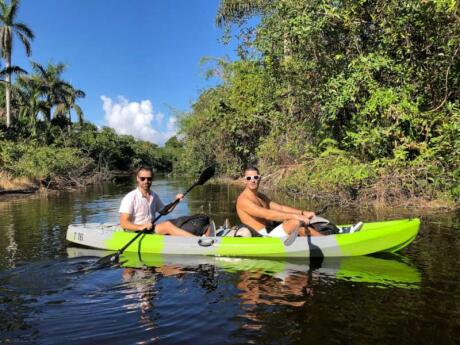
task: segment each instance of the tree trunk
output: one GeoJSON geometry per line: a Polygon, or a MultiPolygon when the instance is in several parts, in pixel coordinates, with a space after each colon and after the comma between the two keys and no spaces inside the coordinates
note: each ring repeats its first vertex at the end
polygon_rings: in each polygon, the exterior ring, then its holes
{"type": "Polygon", "coordinates": [[[292,58],[292,53],[291,44],[287,33],[285,32],[283,35],[283,58],[285,65],[285,69],[287,85],[287,107],[286,111],[292,119],[298,119],[300,110],[298,104],[298,100],[295,93],[296,92],[293,83],[292,79],[292,74],[288,68],[292,58]]]}
{"type": "MultiPolygon", "coordinates": [[[[5,90],[6,104],[6,118],[7,122],[6,123],[7,127],[10,127],[11,123],[11,109],[10,105],[11,99],[11,92],[10,88],[11,80],[11,73],[9,70],[6,75],[6,86],[5,90]]],[[[8,69],[11,65],[11,57],[10,55],[6,57],[6,68],[8,69]]]]}

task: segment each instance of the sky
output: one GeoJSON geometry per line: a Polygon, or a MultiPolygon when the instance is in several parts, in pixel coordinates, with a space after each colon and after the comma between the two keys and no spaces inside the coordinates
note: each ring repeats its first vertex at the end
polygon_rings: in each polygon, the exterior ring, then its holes
{"type": "Polygon", "coordinates": [[[161,145],[170,137],[176,134],[178,112],[187,112],[202,90],[216,84],[218,80],[205,80],[206,67],[199,63],[203,57],[226,57],[232,60],[236,59],[235,40],[227,45],[222,44],[223,29],[215,26],[215,18],[220,0],[21,0],[17,21],[25,23],[36,35],[32,43],[32,56],[28,58],[21,43],[16,38],[13,49],[13,64],[31,72],[30,60],[45,65],[49,63],[65,63],[67,68],[62,77],[86,93],[86,97],[77,101],[83,110],[85,119],[100,127],[107,126],[114,128],[119,134],[127,134],[161,145]]]}

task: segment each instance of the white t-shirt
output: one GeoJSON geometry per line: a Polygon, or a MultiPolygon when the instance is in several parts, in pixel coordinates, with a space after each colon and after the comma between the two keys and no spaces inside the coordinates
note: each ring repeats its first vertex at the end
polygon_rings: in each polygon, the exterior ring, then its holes
{"type": "Polygon", "coordinates": [[[155,218],[157,212],[159,212],[164,206],[164,204],[156,193],[150,190],[150,196],[148,201],[147,198],[143,197],[141,191],[137,188],[130,192],[122,199],[121,204],[119,209],[119,213],[125,213],[130,215],[130,221],[133,223],[138,225],[150,222],[155,218]]]}

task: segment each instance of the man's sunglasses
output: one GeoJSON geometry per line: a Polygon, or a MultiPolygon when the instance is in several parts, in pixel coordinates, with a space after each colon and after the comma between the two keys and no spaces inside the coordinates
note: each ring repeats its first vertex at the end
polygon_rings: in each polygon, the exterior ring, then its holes
{"type": "Polygon", "coordinates": [[[259,181],[260,175],[256,175],[254,176],[245,176],[245,178],[247,181],[251,181],[253,179],[257,181],[258,179],[259,181]]]}
{"type": "Polygon", "coordinates": [[[146,181],[152,181],[152,177],[140,177],[138,178],[142,181],[148,180],[146,181]]]}

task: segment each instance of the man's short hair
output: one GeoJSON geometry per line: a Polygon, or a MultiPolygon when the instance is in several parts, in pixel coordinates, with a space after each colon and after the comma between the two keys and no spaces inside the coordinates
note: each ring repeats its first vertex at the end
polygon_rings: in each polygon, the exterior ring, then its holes
{"type": "Polygon", "coordinates": [[[152,168],[149,166],[140,166],[136,171],[136,176],[138,176],[141,171],[147,171],[151,172],[152,176],[153,176],[154,173],[153,168],[152,168]]]}
{"type": "Polygon", "coordinates": [[[260,173],[257,167],[252,165],[247,166],[244,170],[244,174],[247,171],[256,171],[258,175],[259,173],[260,175],[260,173]]]}

